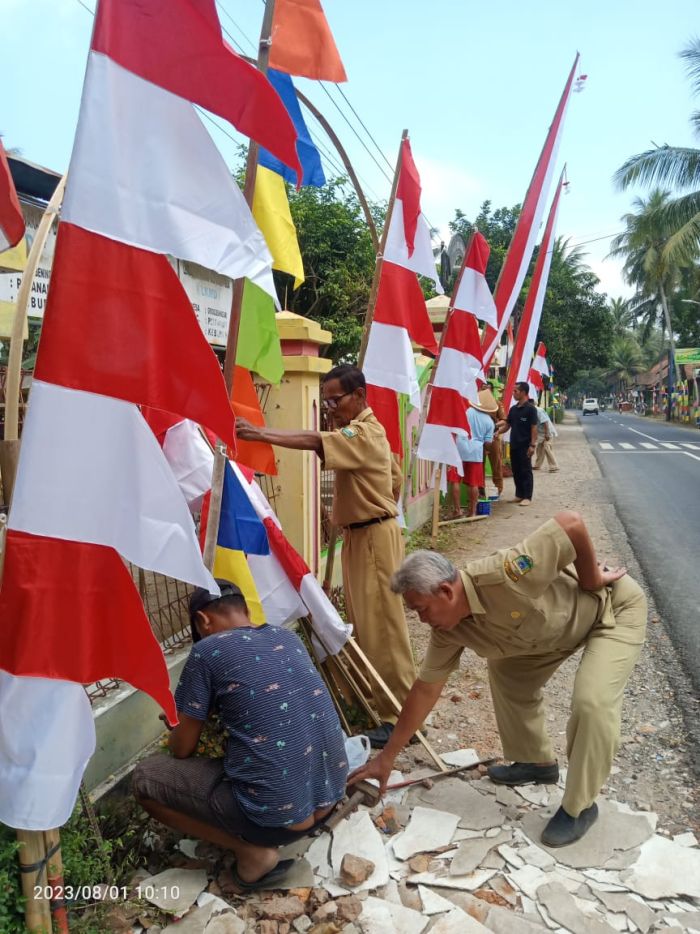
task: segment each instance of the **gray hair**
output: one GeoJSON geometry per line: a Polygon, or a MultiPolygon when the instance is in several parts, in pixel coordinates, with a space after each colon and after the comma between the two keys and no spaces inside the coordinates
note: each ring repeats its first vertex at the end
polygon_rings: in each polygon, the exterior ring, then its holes
{"type": "Polygon", "coordinates": [[[440,584],[447,582],[453,583],[457,579],[458,573],[454,565],[445,557],[437,552],[426,550],[417,550],[407,557],[399,568],[392,576],[390,583],[391,588],[394,593],[403,594],[410,590],[425,594],[434,594],[439,588],[440,584]]]}

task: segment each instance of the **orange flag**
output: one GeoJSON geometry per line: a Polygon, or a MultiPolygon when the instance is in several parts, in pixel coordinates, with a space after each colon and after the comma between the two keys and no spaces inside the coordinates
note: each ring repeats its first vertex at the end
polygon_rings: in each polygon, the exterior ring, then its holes
{"type": "MultiPolygon", "coordinates": [[[[245,418],[252,423],[259,426],[264,426],[265,422],[250,371],[240,366],[235,367],[231,398],[232,408],[236,416],[245,418]]],[[[271,445],[266,443],[245,441],[238,437],[237,441],[236,462],[257,472],[276,476],[277,470],[273,449],[271,445]]]]}
{"type": "Polygon", "coordinates": [[[347,81],[346,73],[322,7],[320,0],[277,0],[273,16],[271,49],[269,63],[270,67],[293,75],[337,83],[347,81]]]}

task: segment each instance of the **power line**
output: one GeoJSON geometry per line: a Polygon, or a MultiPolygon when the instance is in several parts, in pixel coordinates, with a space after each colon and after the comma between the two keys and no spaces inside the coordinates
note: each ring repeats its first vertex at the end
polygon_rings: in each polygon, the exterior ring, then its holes
{"type": "MultiPolygon", "coordinates": [[[[223,5],[223,3],[219,0],[218,5],[219,8],[241,34],[246,41],[253,50],[256,51],[256,45],[249,37],[227,9],[223,5]]],[[[241,52],[245,54],[242,46],[238,43],[236,43],[241,52]]],[[[222,25],[222,30],[226,31],[222,25]]],[[[227,35],[231,35],[227,31],[227,35]]]]}
{"type": "Polygon", "coordinates": [[[94,17],[94,11],[86,5],[83,1],[84,0],[77,0],[77,1],[80,5],[84,9],[91,15],[94,17]]]}
{"type": "Polygon", "coordinates": [[[336,89],[341,95],[348,105],[359,122],[360,123],[391,171],[393,171],[394,167],[386,156],[381,148],[353,106],[347,97],[340,85],[335,85],[336,89]]]}

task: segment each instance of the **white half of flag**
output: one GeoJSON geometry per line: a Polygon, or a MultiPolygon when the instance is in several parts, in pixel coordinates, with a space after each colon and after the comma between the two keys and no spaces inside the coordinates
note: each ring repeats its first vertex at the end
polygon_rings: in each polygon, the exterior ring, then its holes
{"type": "Polygon", "coordinates": [[[190,512],[160,446],[136,405],[111,397],[66,388],[35,380],[24,430],[9,527],[37,535],[110,546],[134,564],[218,592],[218,588],[203,563],[190,512]]]}
{"type": "Polygon", "coordinates": [[[423,214],[419,214],[415,234],[413,254],[409,257],[405,236],[402,199],[396,198],[392,213],[384,251],[384,259],[413,271],[432,280],[437,292],[442,294],[444,290],[438,276],[431,240],[430,228],[423,214]]]}
{"type": "Polygon", "coordinates": [[[185,419],[167,430],[163,444],[163,452],[171,468],[176,481],[192,512],[198,512],[204,495],[212,488],[213,452],[202,436],[200,429],[192,420],[185,419]]]}
{"type": "Polygon", "coordinates": [[[453,389],[460,393],[464,398],[474,402],[478,402],[477,378],[483,379],[481,362],[470,354],[448,347],[442,347],[435,375],[434,385],[439,387],[453,389]]]}
{"type": "Polygon", "coordinates": [[[423,427],[417,450],[417,456],[424,460],[433,461],[439,464],[445,464],[455,467],[461,476],[463,472],[462,460],[457,447],[452,430],[445,426],[426,423],[423,427]]]}
{"type": "Polygon", "coordinates": [[[405,328],[373,321],[371,325],[363,367],[363,372],[368,384],[393,389],[409,396],[412,406],[420,408],[420,389],[418,381],[413,350],[409,335],[405,328]]]}
{"type": "Polygon", "coordinates": [[[487,282],[483,274],[470,267],[466,267],[462,272],[458,289],[453,301],[453,308],[470,313],[493,327],[497,327],[497,310],[487,282]]]}
{"type": "Polygon", "coordinates": [[[74,807],[85,768],[94,751],[96,742],[92,709],[83,686],[77,683],[45,678],[18,677],[0,670],[0,786],[4,790],[0,800],[0,822],[14,828],[29,830],[45,830],[60,827],[69,819],[74,807]]]}
{"type": "Polygon", "coordinates": [[[89,56],[79,120],[61,218],[86,229],[124,243],[197,263],[233,279],[246,276],[277,300],[272,274],[272,257],[239,188],[191,103],[158,87],[119,66],[104,55],[93,51],[89,56]]]}

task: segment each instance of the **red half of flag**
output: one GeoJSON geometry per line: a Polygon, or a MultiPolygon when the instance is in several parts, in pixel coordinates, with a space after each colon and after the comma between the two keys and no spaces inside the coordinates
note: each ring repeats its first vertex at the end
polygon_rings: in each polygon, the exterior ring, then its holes
{"type": "Polygon", "coordinates": [[[401,164],[396,196],[402,203],[405,238],[409,257],[414,254],[416,229],[421,209],[420,203],[421,193],[421,186],[419,174],[413,158],[409,140],[403,139],[401,149],[401,164]]]}
{"type": "Polygon", "coordinates": [[[367,402],[374,414],[385,430],[391,451],[399,457],[403,458],[403,448],[400,425],[398,399],[397,393],[393,389],[367,384],[367,402]]]}
{"type": "Polygon", "coordinates": [[[234,418],[220,367],[200,328],[190,302],[166,257],[112,240],[64,222],[59,227],[52,277],[35,374],[37,379],[78,390],[83,390],[153,407],[206,425],[235,450],[234,418]]]}
{"type": "Polygon", "coordinates": [[[92,50],[103,53],[127,70],[178,96],[197,104],[229,121],[242,133],[252,138],[295,171],[300,185],[302,172],[296,149],[296,129],[281,99],[266,76],[235,53],[223,40],[214,0],[99,0],[92,42],[92,50]]]}
{"type": "Polygon", "coordinates": [[[13,247],[23,238],[25,230],[25,223],[3,144],[0,138],[0,251],[13,247]]]}
{"type": "Polygon", "coordinates": [[[432,386],[430,401],[426,422],[432,425],[440,425],[454,430],[461,429],[471,438],[471,432],[466,413],[468,402],[456,389],[438,386],[432,386]]]}
{"type": "Polygon", "coordinates": [[[404,327],[413,342],[433,355],[437,355],[438,347],[427,310],[422,291],[415,272],[385,260],[382,265],[378,294],[373,319],[378,323],[404,327]]]}
{"type": "Polygon", "coordinates": [[[113,548],[32,535],[10,529],[8,533],[2,588],[0,592],[0,618],[6,622],[0,629],[0,667],[14,675],[60,679],[87,684],[104,678],[119,678],[150,695],[164,710],[171,724],[177,723],[177,715],[163,653],[153,634],[138,593],[123,560],[113,548]]]}
{"type": "MultiPolygon", "coordinates": [[[[231,405],[236,416],[245,418],[253,424],[261,427],[265,426],[265,421],[250,371],[240,366],[235,366],[231,398],[231,405]]],[[[246,467],[256,472],[271,475],[278,475],[274,451],[272,445],[262,442],[253,442],[237,439],[237,450],[235,456],[237,463],[242,467],[246,467]]]]}

